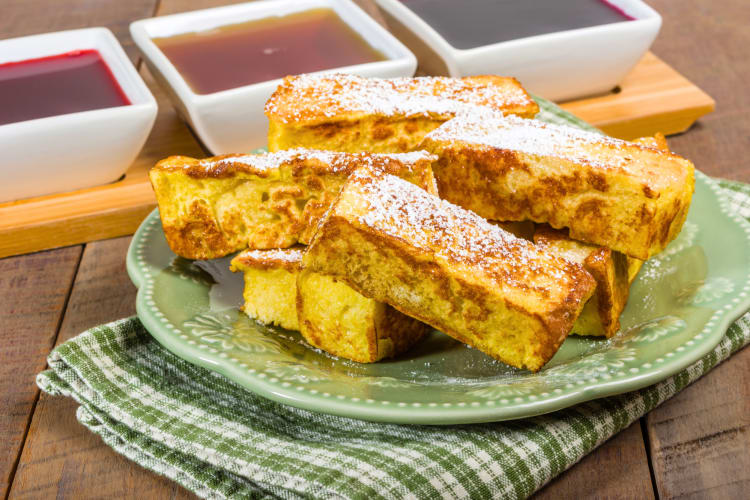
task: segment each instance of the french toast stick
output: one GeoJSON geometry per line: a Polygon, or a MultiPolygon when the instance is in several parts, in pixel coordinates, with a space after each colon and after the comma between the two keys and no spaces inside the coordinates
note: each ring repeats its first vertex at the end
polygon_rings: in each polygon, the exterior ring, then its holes
{"type": "MultiPolygon", "coordinates": [[[[647,136],[639,138],[633,140],[635,143],[654,148],[666,153],[670,153],[670,151],[666,138],[663,133],[658,132],[653,136],[647,136]]],[[[631,257],[627,257],[628,267],[628,281],[629,285],[632,285],[636,278],[645,261],[643,260],[631,257]]]]}
{"type": "Polygon", "coordinates": [[[309,241],[317,221],[333,200],[349,174],[362,165],[373,166],[402,177],[435,194],[436,188],[430,165],[435,157],[423,152],[386,155],[361,153],[355,154],[296,149],[277,153],[253,155],[227,155],[203,159],[174,156],[163,160],[150,170],[149,175],[156,197],[167,242],[174,253],[188,259],[213,259],[244,249],[284,248],[309,241]]]}
{"type": "Polygon", "coordinates": [[[619,140],[569,127],[509,116],[475,116],[454,118],[427,135],[421,147],[440,157],[433,167],[440,196],[491,220],[510,221],[530,220],[557,228],[568,228],[573,239],[604,246],[643,261],[662,250],[679,232],[687,215],[694,189],[694,168],[691,162],[674,154],[645,145],[619,140]]]}
{"type": "Polygon", "coordinates": [[[265,112],[269,120],[268,146],[270,151],[301,147],[353,152],[404,152],[414,150],[426,133],[458,114],[484,109],[505,114],[533,117],[540,108],[515,79],[496,76],[474,76],[461,78],[431,77],[384,79],[368,78],[339,74],[289,76],[285,79],[266,104],[265,112]]]}
{"type": "Polygon", "coordinates": [[[516,237],[476,215],[382,171],[364,168],[355,172],[346,182],[334,204],[321,221],[303,260],[303,270],[328,275],[341,280],[365,296],[389,304],[403,313],[420,320],[510,365],[537,371],[552,357],[566,337],[595,286],[594,280],[581,266],[546,253],[527,241],[516,237]]]}
{"type": "Polygon", "coordinates": [[[303,269],[299,273],[297,279],[297,308],[301,335],[311,344],[337,356],[363,363],[369,363],[396,356],[406,351],[422,339],[429,329],[427,325],[416,319],[406,315],[385,303],[363,296],[343,281],[331,276],[303,269]]]}
{"type": "MultiPolygon", "coordinates": [[[[564,258],[580,264],[593,276],[597,283],[596,291],[590,300],[585,305],[572,330],[572,334],[611,337],[619,330],[619,319],[627,303],[630,288],[644,262],[604,247],[589,244],[571,239],[566,230],[556,230],[545,224],[536,225],[533,237],[535,244],[564,258]]],[[[633,139],[635,143],[655,148],[665,152],[669,151],[664,134],[658,133],[652,136],[633,139]]]]}
{"type": "Polygon", "coordinates": [[[362,296],[344,283],[329,276],[307,271],[299,273],[304,247],[297,246],[288,249],[246,250],[232,260],[231,269],[236,272],[243,271],[245,281],[243,310],[248,316],[266,324],[275,324],[290,330],[298,330],[309,343],[334,355],[362,363],[370,363],[405,352],[425,335],[428,329],[427,325],[405,315],[385,304],[362,296]]]}
{"type": "Polygon", "coordinates": [[[297,276],[305,246],[295,246],[283,249],[245,250],[232,259],[230,266],[231,272],[242,272],[244,280],[242,312],[264,324],[276,325],[289,330],[299,330],[296,302],[297,290],[297,276]]]}
{"type": "Polygon", "coordinates": [[[629,257],[605,247],[585,243],[570,239],[566,231],[553,229],[547,225],[538,225],[533,238],[535,245],[555,255],[583,266],[593,277],[596,282],[596,289],[592,297],[585,304],[572,329],[572,333],[580,335],[603,336],[608,338],[614,335],[620,328],[619,318],[627,302],[629,291],[629,257]]]}

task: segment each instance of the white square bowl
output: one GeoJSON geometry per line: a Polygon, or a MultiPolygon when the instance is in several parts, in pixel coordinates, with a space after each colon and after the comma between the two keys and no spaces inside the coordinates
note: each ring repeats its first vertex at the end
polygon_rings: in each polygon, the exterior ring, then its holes
{"type": "Polygon", "coordinates": [[[462,50],[454,47],[420,17],[398,0],[375,0],[385,14],[391,28],[420,58],[420,67],[431,74],[445,74],[456,77],[483,74],[495,74],[515,77],[531,92],[551,100],[561,101],[611,91],[638,62],[652,44],[661,26],[661,16],[641,0],[610,0],[611,4],[629,15],[633,20],[539,35],[462,50]]]}
{"type": "Polygon", "coordinates": [[[347,24],[373,47],[385,54],[386,60],[326,70],[318,73],[333,72],[355,74],[367,77],[389,77],[412,76],[416,68],[416,58],[404,45],[350,0],[273,0],[240,4],[136,21],[130,25],[130,31],[150,70],[169,95],[174,105],[200,138],[204,145],[214,154],[245,152],[266,146],[268,123],[263,111],[265,103],[280,83],[281,78],[208,94],[195,94],[186,81],[152,39],[203,30],[275,16],[280,16],[317,8],[331,8],[347,24]]]}
{"type": "Polygon", "coordinates": [[[116,180],[124,174],[142,147],[153,125],[157,111],[156,101],[112,33],[107,28],[90,28],[30,36],[0,41],[0,64],[62,54],[76,50],[93,49],[98,51],[131,104],[122,106],[60,115],[0,125],[0,202],[8,201],[96,186],[116,180]]]}

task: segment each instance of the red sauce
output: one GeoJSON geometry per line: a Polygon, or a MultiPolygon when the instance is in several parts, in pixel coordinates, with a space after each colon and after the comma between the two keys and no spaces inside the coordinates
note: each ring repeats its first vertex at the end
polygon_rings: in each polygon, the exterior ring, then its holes
{"type": "Polygon", "coordinates": [[[322,8],[309,10],[298,13],[224,26],[211,30],[154,39],[156,44],[186,80],[195,93],[207,94],[256,83],[272,80],[286,76],[384,60],[385,56],[367,43],[359,34],[354,31],[331,9],[322,8]]]}
{"type": "Polygon", "coordinates": [[[65,114],[127,105],[131,104],[97,50],[80,50],[57,55],[15,62],[0,64],[0,125],[65,114]]]}

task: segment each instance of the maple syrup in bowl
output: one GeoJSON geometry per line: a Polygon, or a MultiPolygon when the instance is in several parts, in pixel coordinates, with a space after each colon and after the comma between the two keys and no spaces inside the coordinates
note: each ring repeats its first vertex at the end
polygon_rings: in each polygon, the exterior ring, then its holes
{"type": "Polygon", "coordinates": [[[319,8],[281,16],[222,26],[211,30],[182,34],[164,38],[157,38],[153,41],[185,79],[196,94],[207,94],[280,78],[289,75],[314,72],[336,68],[382,61],[386,59],[384,54],[370,45],[330,8],[319,8]]]}
{"type": "Polygon", "coordinates": [[[272,2],[253,2],[141,20],[131,24],[131,33],[149,68],[167,92],[175,107],[213,154],[244,152],[265,146],[268,123],[263,111],[264,104],[285,76],[307,73],[335,72],[382,78],[412,76],[416,68],[416,57],[391,34],[352,2],[343,0],[276,0],[272,2]]]}

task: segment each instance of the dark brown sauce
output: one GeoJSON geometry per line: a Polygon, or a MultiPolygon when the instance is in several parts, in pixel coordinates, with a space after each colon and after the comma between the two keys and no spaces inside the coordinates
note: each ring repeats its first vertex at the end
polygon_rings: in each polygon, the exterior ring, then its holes
{"type": "Polygon", "coordinates": [[[459,49],[469,49],[485,45],[543,34],[633,20],[628,15],[604,0],[400,0],[410,9],[440,34],[450,44],[459,49]]]}
{"type": "Polygon", "coordinates": [[[97,50],[81,50],[63,54],[22,61],[0,64],[0,125],[71,113],[128,105],[130,103],[97,50]]]}
{"type": "Polygon", "coordinates": [[[289,15],[224,26],[212,30],[178,35],[166,38],[159,38],[153,40],[197,94],[206,94],[279,78],[286,76],[384,60],[386,56],[372,47],[346,24],[339,17],[332,9],[314,9],[289,15]]]}

